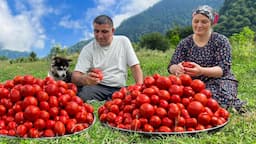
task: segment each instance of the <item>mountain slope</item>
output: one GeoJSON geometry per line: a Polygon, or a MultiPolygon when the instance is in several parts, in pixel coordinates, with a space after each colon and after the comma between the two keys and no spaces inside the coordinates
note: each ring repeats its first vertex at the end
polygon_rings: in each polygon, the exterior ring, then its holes
{"type": "Polygon", "coordinates": [[[6,57],[10,59],[14,59],[22,57],[28,57],[29,55],[29,53],[27,52],[22,52],[14,51],[3,49],[0,48],[0,56],[2,56],[6,57]]]}
{"type": "Polygon", "coordinates": [[[191,14],[193,10],[194,9],[200,5],[202,5],[206,4],[211,6],[216,9],[218,9],[223,5],[224,1],[225,0],[163,0],[156,4],[152,7],[143,12],[124,21],[116,30],[116,34],[122,34],[126,35],[134,42],[138,41],[140,36],[146,33],[157,32],[165,33],[168,30],[177,25],[182,26],[186,26],[190,25],[191,21],[191,14]]]}

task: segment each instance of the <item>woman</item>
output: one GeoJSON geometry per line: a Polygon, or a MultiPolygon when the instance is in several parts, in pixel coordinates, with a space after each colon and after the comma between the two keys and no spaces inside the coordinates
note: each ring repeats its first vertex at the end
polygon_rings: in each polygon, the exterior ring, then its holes
{"type": "Polygon", "coordinates": [[[210,6],[204,5],[205,6],[200,6],[193,12],[192,17],[192,27],[194,33],[181,41],[177,47],[168,66],[168,72],[174,74],[179,75],[184,73],[189,75],[194,78],[199,79],[205,82],[207,89],[211,90],[213,94],[213,98],[217,100],[222,107],[226,108],[233,107],[239,112],[244,112],[243,107],[244,103],[237,98],[237,92],[238,82],[235,78],[231,71],[231,64],[232,60],[231,55],[231,46],[228,40],[225,36],[218,33],[212,31],[213,24],[216,24],[218,18],[216,14],[210,6]],[[193,68],[189,67],[183,67],[182,62],[187,61],[191,62],[193,68]]]}

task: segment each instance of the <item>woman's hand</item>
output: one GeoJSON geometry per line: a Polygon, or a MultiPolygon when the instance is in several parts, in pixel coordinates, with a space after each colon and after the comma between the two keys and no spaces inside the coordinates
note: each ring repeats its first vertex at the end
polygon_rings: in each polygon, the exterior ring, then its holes
{"type": "Polygon", "coordinates": [[[169,71],[173,74],[177,76],[178,76],[185,73],[184,68],[182,64],[182,61],[181,63],[172,65],[169,67],[169,71]]]}
{"type": "Polygon", "coordinates": [[[188,67],[184,67],[185,74],[187,74],[191,76],[191,77],[195,77],[200,76],[203,74],[202,71],[202,67],[196,63],[192,62],[189,63],[194,66],[188,67]]]}

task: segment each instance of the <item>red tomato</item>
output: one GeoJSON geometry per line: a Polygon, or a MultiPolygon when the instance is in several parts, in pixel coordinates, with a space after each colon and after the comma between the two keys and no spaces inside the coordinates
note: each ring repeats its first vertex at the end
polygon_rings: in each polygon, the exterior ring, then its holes
{"type": "Polygon", "coordinates": [[[165,126],[172,127],[174,124],[173,120],[167,117],[163,117],[165,118],[162,118],[162,122],[161,125],[165,126]]]}
{"type": "Polygon", "coordinates": [[[160,76],[157,80],[156,82],[156,86],[161,90],[161,89],[166,90],[168,90],[171,85],[172,84],[170,79],[169,78],[164,76],[160,76]]]}
{"type": "Polygon", "coordinates": [[[229,116],[229,112],[225,109],[221,107],[219,108],[218,109],[214,114],[216,116],[222,117],[227,120],[229,116]]]}
{"type": "Polygon", "coordinates": [[[171,132],[172,131],[169,127],[165,126],[160,126],[158,130],[160,132],[171,132]]]}
{"type": "Polygon", "coordinates": [[[149,124],[145,124],[143,128],[144,131],[147,132],[153,132],[154,130],[153,126],[149,124]]]}
{"type": "Polygon", "coordinates": [[[123,93],[119,91],[115,91],[112,95],[112,99],[118,99],[116,98],[123,99],[124,99],[124,97],[123,93]]]}
{"type": "Polygon", "coordinates": [[[71,100],[71,96],[67,94],[62,94],[64,95],[59,96],[57,102],[58,100],[59,105],[63,107],[71,100]]]}
{"type": "Polygon", "coordinates": [[[56,122],[54,120],[50,120],[50,119],[46,121],[46,129],[53,129],[54,126],[56,122]]]}
{"type": "Polygon", "coordinates": [[[183,97],[190,97],[194,96],[195,93],[193,89],[189,86],[185,86],[184,88],[183,86],[183,97]]]}
{"type": "Polygon", "coordinates": [[[39,132],[36,128],[32,128],[28,130],[30,131],[28,133],[29,137],[34,138],[38,138],[39,136],[39,132]]]}
{"type": "Polygon", "coordinates": [[[190,118],[190,116],[187,110],[188,109],[182,109],[181,112],[181,117],[182,115],[185,119],[190,118]]]}
{"type": "Polygon", "coordinates": [[[183,86],[190,86],[190,85],[192,82],[192,78],[187,74],[181,74],[179,77],[181,80],[183,86]]]}
{"type": "Polygon", "coordinates": [[[160,76],[160,74],[156,73],[154,75],[153,73],[153,77],[156,81],[160,76]]]}
{"type": "Polygon", "coordinates": [[[151,85],[155,85],[155,81],[157,81],[153,78],[155,77],[150,76],[146,76],[143,81],[143,83],[144,83],[146,87],[150,87],[151,85]]]}
{"type": "Polygon", "coordinates": [[[0,104],[0,116],[5,115],[6,111],[6,109],[4,105],[0,104]]]}
{"type": "Polygon", "coordinates": [[[17,126],[16,133],[18,136],[22,137],[26,134],[28,129],[27,130],[26,126],[22,125],[18,125],[20,126],[17,126]]]}
{"type": "Polygon", "coordinates": [[[196,101],[192,101],[187,107],[188,113],[189,111],[190,116],[195,117],[199,116],[197,115],[204,111],[204,107],[201,102],[196,101]]]}
{"type": "Polygon", "coordinates": [[[57,96],[50,96],[48,102],[50,107],[58,107],[59,106],[59,102],[57,96]]]}
{"type": "Polygon", "coordinates": [[[178,117],[177,121],[177,125],[180,126],[184,127],[186,123],[186,121],[184,117],[180,116],[181,117],[178,117]]]}
{"type": "Polygon", "coordinates": [[[49,112],[45,110],[41,110],[40,112],[40,116],[39,117],[46,121],[50,118],[50,116],[49,112]]]}
{"type": "Polygon", "coordinates": [[[23,123],[24,121],[24,113],[22,112],[17,112],[14,117],[15,121],[15,122],[19,123],[23,123]]]}
{"type": "Polygon", "coordinates": [[[95,73],[99,76],[96,78],[99,78],[99,80],[103,80],[103,73],[101,69],[97,68],[94,68],[90,71],[95,73]]]}
{"type": "Polygon", "coordinates": [[[220,107],[218,103],[215,99],[211,98],[209,98],[206,105],[208,107],[212,110],[213,114],[216,110],[217,111],[218,108],[220,107]]]}
{"type": "Polygon", "coordinates": [[[4,88],[11,89],[14,87],[14,81],[12,80],[6,80],[6,82],[4,84],[4,88]]]}
{"type": "Polygon", "coordinates": [[[169,93],[172,95],[176,94],[180,96],[184,95],[183,94],[183,86],[181,86],[173,84],[174,85],[171,85],[169,89],[169,93]]]}
{"type": "Polygon", "coordinates": [[[20,101],[22,97],[21,98],[20,91],[19,90],[13,89],[12,89],[10,93],[10,97],[11,101],[15,103],[15,102],[20,101]]]}
{"type": "Polygon", "coordinates": [[[211,120],[211,116],[207,113],[203,113],[205,112],[199,114],[197,120],[198,118],[198,123],[199,123],[205,126],[209,124],[211,120]]]}
{"type": "Polygon", "coordinates": [[[76,115],[76,114],[79,110],[79,105],[75,102],[71,101],[70,103],[69,101],[65,107],[65,109],[69,115],[74,116],[72,115],[76,115]]]}
{"type": "Polygon", "coordinates": [[[154,108],[151,104],[147,103],[145,103],[141,105],[140,108],[140,114],[144,117],[149,118],[155,113],[155,109],[154,108]]]}
{"type": "Polygon", "coordinates": [[[2,99],[3,98],[7,98],[9,94],[9,90],[6,88],[0,88],[0,98],[2,99]]]}
{"type": "Polygon", "coordinates": [[[184,128],[180,126],[175,126],[173,129],[174,132],[184,132],[184,128]]]}
{"type": "Polygon", "coordinates": [[[141,128],[141,124],[140,120],[137,119],[133,119],[131,125],[131,129],[134,130],[139,130],[141,128]]]}
{"type": "Polygon", "coordinates": [[[164,107],[162,108],[168,109],[169,106],[168,101],[164,100],[165,99],[160,99],[159,102],[159,107],[164,107]]]}
{"type": "Polygon", "coordinates": [[[197,119],[195,118],[187,118],[186,120],[185,118],[186,124],[184,125],[188,128],[195,128],[197,125],[197,119]]]}
{"type": "Polygon", "coordinates": [[[177,104],[173,103],[171,103],[169,104],[168,117],[172,119],[173,118],[179,117],[177,116],[180,114],[180,110],[177,104]]]}
{"type": "Polygon", "coordinates": [[[171,81],[171,83],[177,85],[181,85],[182,83],[180,78],[176,76],[171,74],[171,75],[168,76],[168,77],[171,81]]]}
{"type": "Polygon", "coordinates": [[[150,101],[152,105],[158,105],[159,103],[159,99],[160,99],[158,95],[153,95],[150,97],[150,101]]]}
{"type": "Polygon", "coordinates": [[[65,134],[66,130],[64,125],[61,121],[57,121],[54,125],[54,131],[57,136],[61,136],[65,134]]]}
{"type": "Polygon", "coordinates": [[[186,108],[187,106],[190,102],[190,99],[188,98],[183,98],[182,97],[181,102],[186,108]]]}
{"type": "Polygon", "coordinates": [[[167,112],[164,108],[160,107],[157,107],[155,111],[155,114],[161,118],[162,118],[166,116],[167,116],[167,112]]]}
{"type": "Polygon", "coordinates": [[[53,96],[57,96],[59,91],[57,84],[54,84],[52,83],[45,86],[45,92],[49,93],[48,94],[48,95],[53,96]]]}
{"type": "Polygon", "coordinates": [[[182,65],[183,67],[194,68],[195,66],[195,65],[188,61],[184,61],[183,63],[182,61],[182,65]]]}
{"type": "Polygon", "coordinates": [[[149,124],[153,126],[155,128],[159,127],[161,124],[161,120],[159,116],[154,115],[150,117],[149,124]]]}
{"type": "Polygon", "coordinates": [[[117,116],[116,114],[112,112],[108,112],[107,115],[107,121],[110,122],[114,122],[117,116]]]}
{"type": "Polygon", "coordinates": [[[47,112],[50,108],[49,103],[47,101],[43,101],[41,102],[40,102],[39,106],[41,110],[46,110],[47,112]]]}
{"type": "Polygon", "coordinates": [[[43,101],[47,101],[49,98],[48,94],[44,91],[39,91],[38,93],[37,91],[36,97],[37,95],[37,99],[39,102],[43,101]]]}
{"type": "MultiPolygon", "coordinates": [[[[85,123],[87,119],[87,112],[85,111],[81,112],[79,112],[75,115],[77,116],[75,117],[78,123],[85,123]]],[[[64,124],[65,124],[65,123],[64,122],[64,124]]]]}
{"type": "Polygon", "coordinates": [[[19,75],[18,75],[14,77],[13,80],[13,81],[15,85],[20,84],[23,82],[24,77],[19,75]]]}
{"type": "Polygon", "coordinates": [[[174,94],[170,97],[170,101],[173,103],[180,103],[181,101],[181,99],[179,95],[175,94],[174,94]]]}
{"type": "Polygon", "coordinates": [[[158,95],[160,99],[165,99],[163,100],[169,101],[171,97],[168,91],[166,90],[162,90],[164,89],[160,90],[159,89],[158,95]]]}
{"type": "Polygon", "coordinates": [[[46,129],[43,134],[43,136],[48,137],[54,137],[55,135],[52,129],[46,129]]]}
{"type": "Polygon", "coordinates": [[[208,89],[204,89],[201,91],[199,92],[202,93],[206,95],[208,97],[206,98],[211,98],[212,96],[212,92],[208,89]]]}
{"type": "Polygon", "coordinates": [[[22,85],[21,92],[22,96],[26,97],[27,96],[34,96],[35,92],[35,88],[31,85],[27,84],[23,86],[22,85]]]}
{"type": "Polygon", "coordinates": [[[34,84],[35,82],[35,78],[31,75],[25,75],[23,78],[22,84],[34,84]]]}
{"type": "Polygon", "coordinates": [[[150,103],[150,99],[147,95],[143,94],[139,94],[136,99],[136,104],[139,106],[145,103],[150,103]]]}
{"type": "Polygon", "coordinates": [[[28,105],[30,106],[27,106],[24,112],[24,115],[25,119],[30,120],[28,121],[33,121],[37,119],[38,118],[40,114],[40,109],[36,106],[32,105],[28,105]]]}
{"type": "Polygon", "coordinates": [[[190,85],[195,92],[199,92],[203,90],[204,88],[205,90],[205,83],[202,81],[198,79],[194,79],[191,84],[192,85],[190,85]]]}
{"type": "Polygon", "coordinates": [[[148,96],[150,96],[156,94],[156,91],[152,88],[145,88],[142,93],[148,96]]]}
{"type": "Polygon", "coordinates": [[[29,96],[25,97],[22,104],[23,108],[25,108],[30,105],[32,105],[37,106],[38,104],[38,103],[37,99],[33,96],[29,96]]]}
{"type": "Polygon", "coordinates": [[[208,99],[206,95],[202,93],[196,93],[194,96],[194,100],[201,102],[205,107],[207,105],[208,99]]]}

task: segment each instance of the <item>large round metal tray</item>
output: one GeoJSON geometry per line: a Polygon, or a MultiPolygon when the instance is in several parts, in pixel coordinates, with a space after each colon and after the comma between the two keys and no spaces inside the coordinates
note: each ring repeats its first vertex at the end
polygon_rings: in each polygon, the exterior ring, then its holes
{"type": "Polygon", "coordinates": [[[224,124],[216,126],[217,127],[208,128],[208,129],[192,131],[176,132],[152,132],[138,131],[126,129],[119,128],[111,126],[106,123],[103,123],[101,124],[107,127],[112,128],[112,129],[124,132],[132,133],[136,133],[150,136],[159,135],[192,135],[201,133],[205,132],[210,133],[216,132],[218,131],[226,125],[228,124],[229,120],[227,120],[224,124]]]}
{"type": "Polygon", "coordinates": [[[40,139],[38,140],[43,139],[41,140],[46,139],[56,139],[60,138],[67,137],[80,134],[85,132],[91,128],[95,123],[96,121],[96,117],[94,113],[93,114],[94,119],[92,123],[89,127],[82,130],[83,131],[76,132],[72,134],[68,134],[61,136],[49,137],[45,137],[33,138],[27,137],[29,138],[18,137],[14,136],[2,135],[0,133],[0,137],[12,138],[27,139],[40,139]]]}

